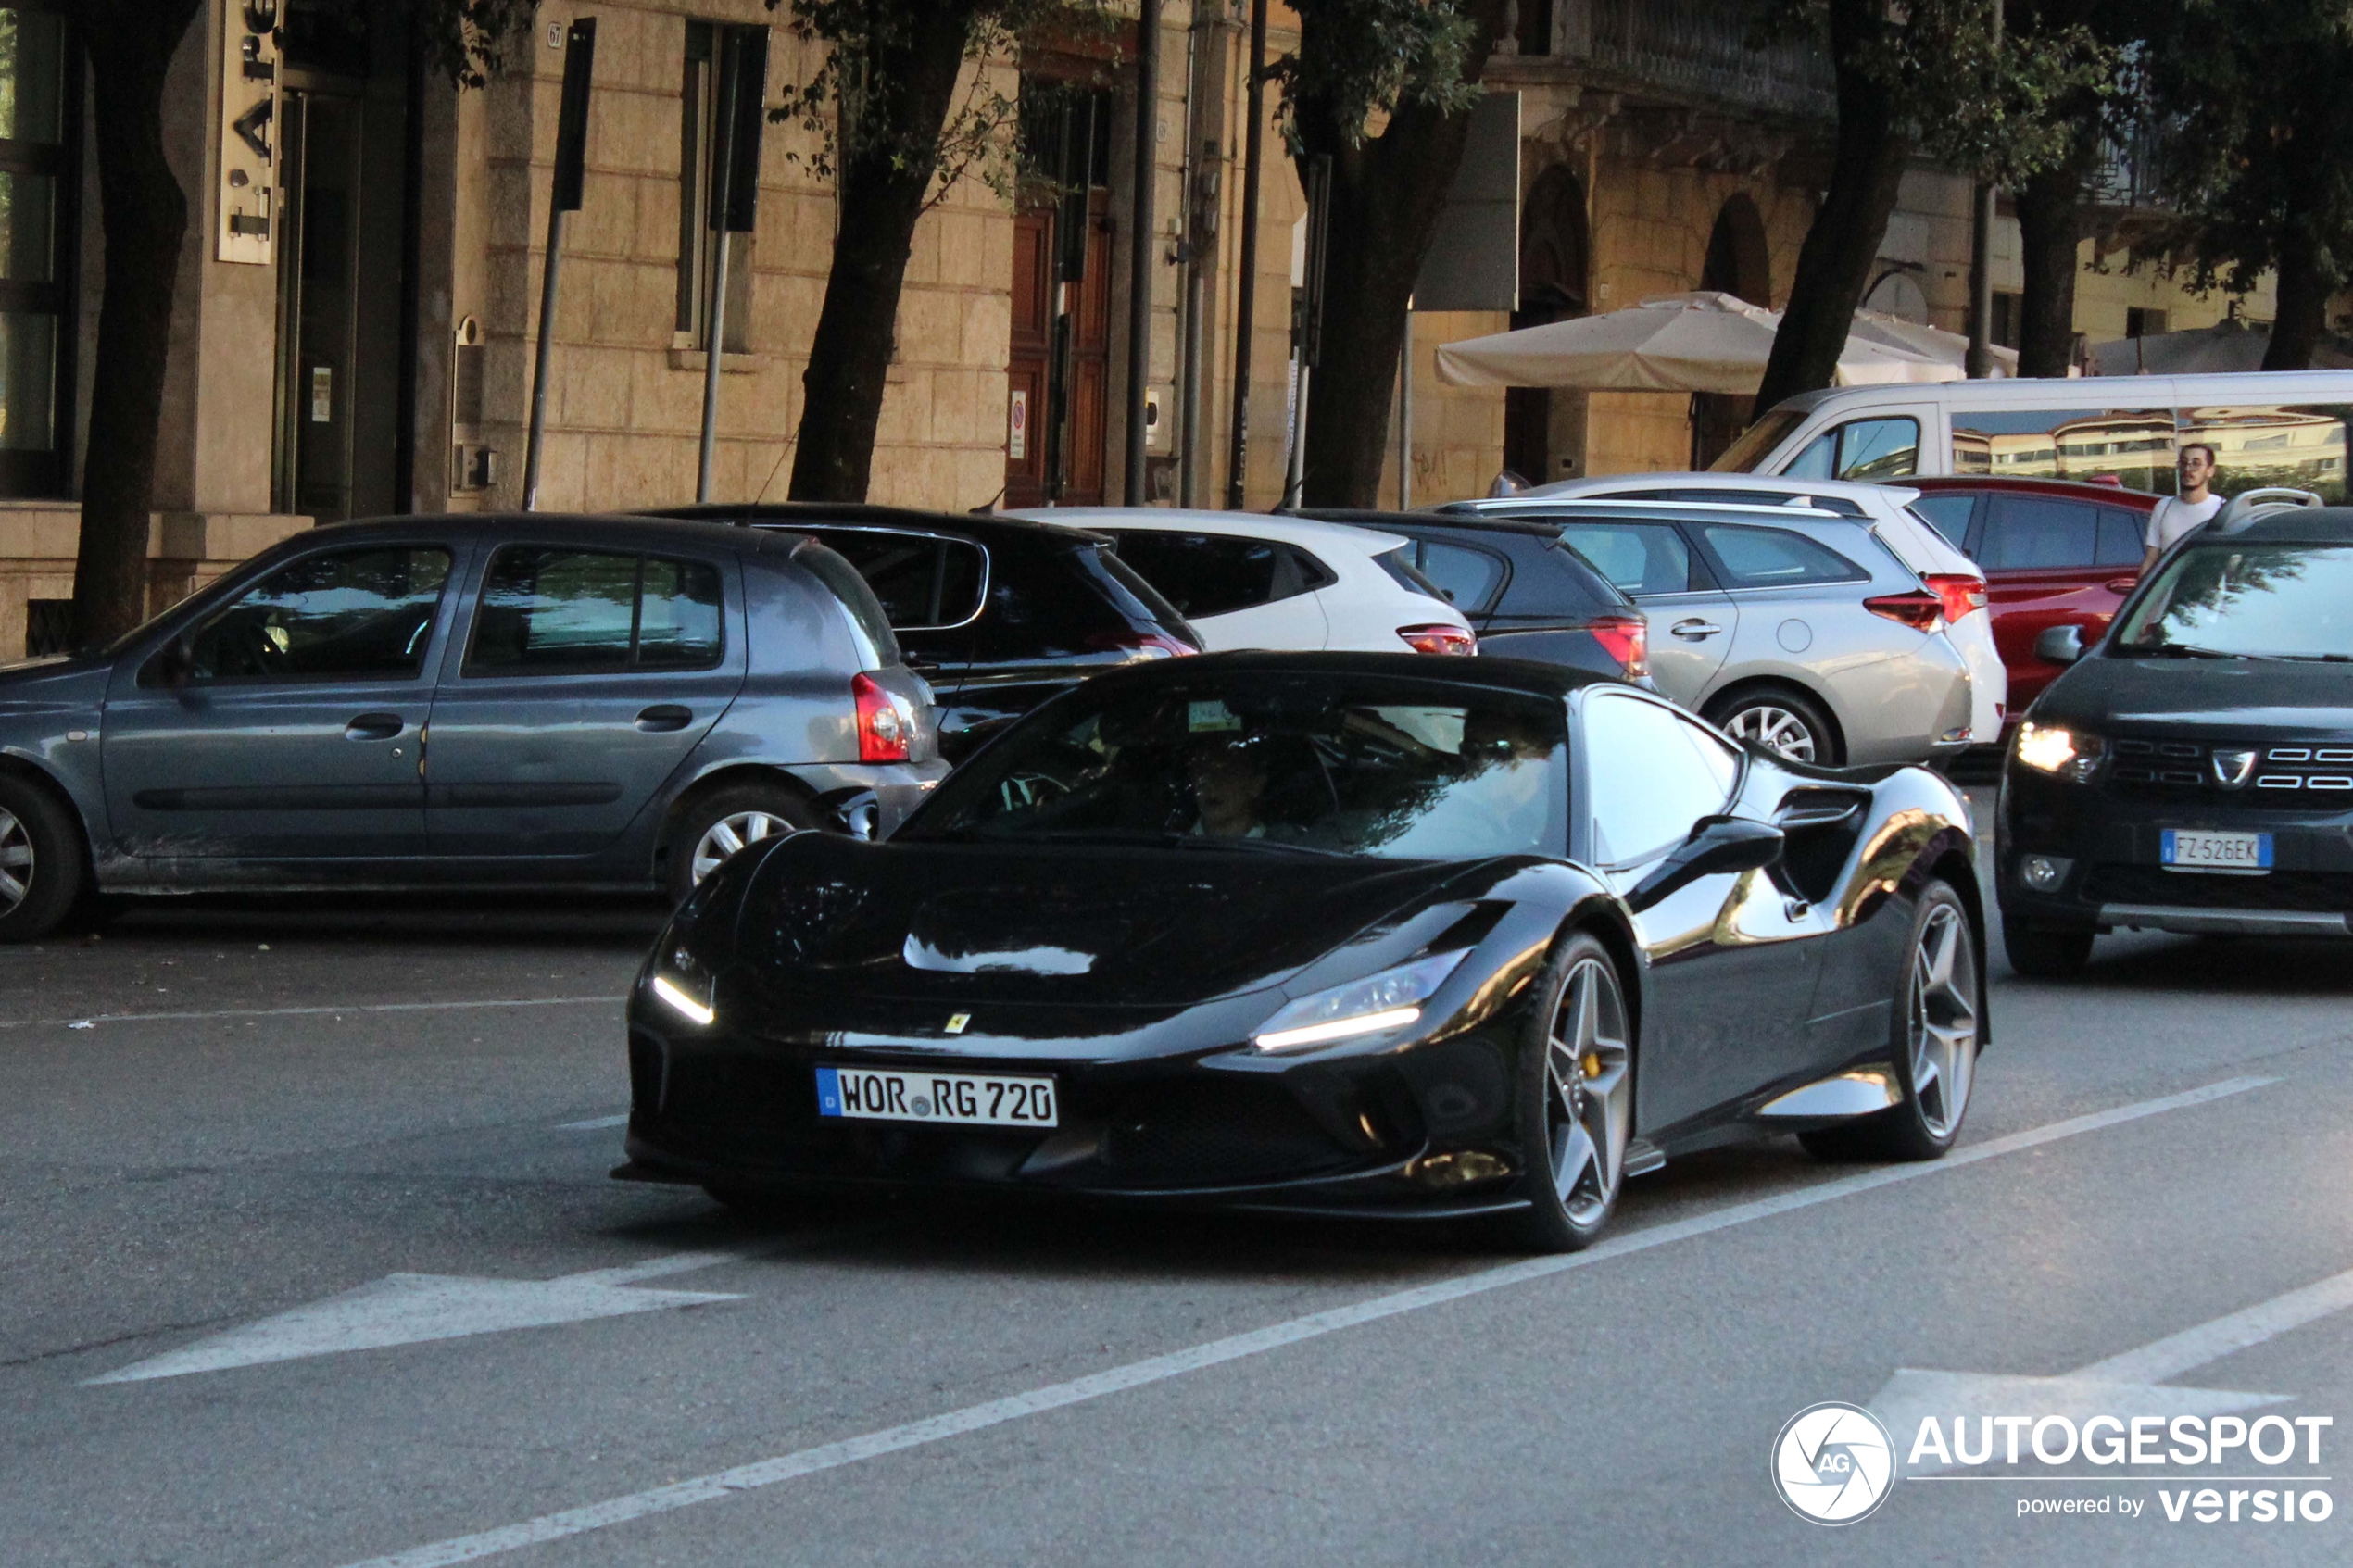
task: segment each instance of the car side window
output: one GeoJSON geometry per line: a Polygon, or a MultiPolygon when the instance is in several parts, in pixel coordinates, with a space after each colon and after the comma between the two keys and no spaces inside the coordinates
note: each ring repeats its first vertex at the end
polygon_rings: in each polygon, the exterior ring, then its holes
{"type": "Polygon", "coordinates": [[[1675,594],[1706,586],[1695,578],[1691,548],[1678,529],[1667,523],[1576,521],[1569,523],[1562,536],[1564,542],[1611,583],[1628,594],[1675,594]]]}
{"type": "Polygon", "coordinates": [[[1853,420],[1839,427],[1836,479],[1878,482],[1909,476],[1917,472],[1920,440],[1919,420],[1906,416],[1853,420]]]}
{"type": "Polygon", "coordinates": [[[1977,499],[1975,495],[1964,492],[1924,495],[1910,504],[1910,510],[1926,521],[1941,535],[1957,547],[1965,547],[1969,525],[1977,499]]]}
{"type": "Polygon", "coordinates": [[[1700,525],[1704,538],[1726,574],[1727,586],[1737,589],[1792,587],[1868,580],[1870,573],[1846,558],[1800,534],[1784,530],[1717,523],[1700,525]]]}
{"type": "Polygon", "coordinates": [[[304,557],[272,572],[200,625],[190,638],[189,681],[413,678],[421,674],[436,609],[453,565],[449,551],[434,546],[394,546],[327,552],[304,557]]]}
{"type": "Polygon", "coordinates": [[[969,542],[887,530],[843,529],[820,531],[815,535],[851,563],[873,589],[892,626],[902,631],[960,626],[977,613],[985,570],[981,549],[969,542]]]}
{"type": "Polygon", "coordinates": [[[713,667],[722,655],[720,572],[708,562],[543,546],[508,546],[496,553],[485,573],[464,674],[568,674],[640,669],[694,669],[713,667]]]}
{"type": "Polygon", "coordinates": [[[1684,841],[1697,819],[1720,812],[1738,775],[1738,759],[1721,743],[1664,706],[1637,697],[1604,692],[1591,696],[1584,709],[1583,725],[1596,860],[1605,866],[1641,865],[1684,841]]]}
{"type": "Polygon", "coordinates": [[[1988,571],[2058,570],[2091,567],[2098,558],[2098,508],[2086,503],[2031,495],[1999,495],[1989,496],[1977,559],[1988,571]]]}
{"type": "Polygon", "coordinates": [[[1154,585],[1186,618],[1215,616],[1277,602],[1308,592],[1319,571],[1284,544],[1237,536],[1124,530],[1116,536],[1119,558],[1154,585]]]}
{"type": "Polygon", "coordinates": [[[1416,565],[1423,575],[1439,588],[1445,600],[1470,614],[1484,610],[1505,574],[1504,562],[1481,549],[1423,540],[1416,565]]]}
{"type": "Polygon", "coordinates": [[[2095,565],[2101,567],[2137,568],[2144,558],[2146,518],[2145,514],[2123,508],[2101,507],[2099,510],[2095,565]]]}

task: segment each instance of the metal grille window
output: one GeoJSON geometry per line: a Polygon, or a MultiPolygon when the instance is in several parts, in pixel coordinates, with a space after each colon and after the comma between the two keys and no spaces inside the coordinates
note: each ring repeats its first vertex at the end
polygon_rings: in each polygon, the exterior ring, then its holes
{"type": "MultiPolygon", "coordinates": [[[[719,213],[713,165],[720,109],[720,61],[729,35],[765,32],[764,29],[691,20],[686,24],[682,100],[680,247],[676,317],[677,346],[705,349],[712,268],[717,264],[719,213]]],[[[724,352],[749,352],[753,235],[736,234],[728,248],[724,352]]]]}
{"type": "Polygon", "coordinates": [[[0,5],[0,495],[63,495],[69,488],[72,253],[78,232],[74,170],[80,71],[67,67],[73,51],[66,19],[46,4],[0,5]]]}

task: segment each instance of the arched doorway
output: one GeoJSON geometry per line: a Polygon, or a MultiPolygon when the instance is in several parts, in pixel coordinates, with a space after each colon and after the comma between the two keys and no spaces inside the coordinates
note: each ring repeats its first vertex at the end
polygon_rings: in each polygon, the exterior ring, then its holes
{"type": "MultiPolygon", "coordinates": [[[[1519,265],[1519,307],[1510,319],[1514,331],[1583,315],[1588,308],[1588,236],[1585,198],[1581,184],[1567,167],[1555,165],[1540,175],[1525,197],[1519,265]]],[[[1504,468],[1535,483],[1561,477],[1552,467],[1554,393],[1547,388],[1509,388],[1505,395],[1504,468]]]]}
{"type": "MultiPolygon", "coordinates": [[[[1770,307],[1769,255],[1763,222],[1753,199],[1738,192],[1725,200],[1712,229],[1699,285],[1702,290],[1722,292],[1760,307],[1770,307]]],[[[1721,394],[1696,394],[1692,405],[1692,469],[1704,470],[1731,445],[1754,416],[1754,397],[1721,394]]]]}

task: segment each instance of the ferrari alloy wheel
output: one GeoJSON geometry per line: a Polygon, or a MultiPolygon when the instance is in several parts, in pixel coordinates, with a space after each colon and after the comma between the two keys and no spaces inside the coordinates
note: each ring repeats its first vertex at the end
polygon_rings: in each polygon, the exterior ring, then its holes
{"type": "Polygon", "coordinates": [[[1531,1040],[1529,1103],[1525,1114],[1533,1160],[1525,1179],[1530,1208],[1523,1227],[1528,1240],[1541,1250],[1574,1250],[1592,1244],[1608,1221],[1623,1184],[1626,1151],[1631,1138],[1633,1042],[1628,1010],[1615,962],[1597,939],[1582,933],[1567,940],[1555,959],[1539,1037],[1531,1040]]]}
{"type": "Polygon", "coordinates": [[[1941,880],[1928,883],[1917,906],[1907,970],[1899,994],[1894,1041],[1905,1096],[1904,1102],[1864,1122],[1805,1134],[1802,1140],[1814,1154],[1832,1159],[1932,1160],[1947,1152],[1957,1138],[1969,1106],[1981,1033],[1980,974],[1976,943],[1967,910],[1951,886],[1941,880]]]}
{"type": "Polygon", "coordinates": [[[688,807],[678,821],[670,853],[670,889],[674,902],[680,900],[729,857],[758,842],[806,830],[813,825],[809,812],[799,798],[781,789],[753,784],[721,790],[688,807]]]}
{"type": "Polygon", "coordinates": [[[1837,765],[1842,759],[1829,720],[1814,703],[1793,691],[1759,690],[1711,709],[1708,717],[1735,741],[1753,744],[1781,758],[1796,762],[1837,765]]]}

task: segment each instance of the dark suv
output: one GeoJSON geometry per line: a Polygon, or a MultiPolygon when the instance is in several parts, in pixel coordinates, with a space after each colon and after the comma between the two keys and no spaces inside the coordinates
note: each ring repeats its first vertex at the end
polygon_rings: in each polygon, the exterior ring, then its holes
{"type": "Polygon", "coordinates": [[[820,540],[849,560],[875,589],[912,668],[928,679],[937,695],[940,750],[952,763],[997,729],[1090,674],[1139,660],[1197,653],[1202,644],[1192,629],[1163,596],[1117,558],[1110,537],[1073,528],[984,514],[944,514],[875,506],[783,503],[680,508],[654,514],[793,531],[820,540]]]}
{"type": "Polygon", "coordinates": [[[1475,517],[1346,509],[1312,509],[1299,515],[1365,527],[1405,537],[1413,543],[1402,554],[1414,572],[1416,585],[1456,607],[1469,621],[1484,655],[1531,659],[1613,676],[1650,688],[1646,617],[1629,597],[1562,542],[1559,524],[1475,517]]]}
{"type": "Polygon", "coordinates": [[[2066,667],[2024,717],[2007,755],[1999,813],[1998,890],[2011,965],[2024,974],[2065,975],[2084,966],[2097,934],[2127,928],[2202,934],[2353,935],[2353,508],[2238,511],[2239,502],[2161,558],[2088,652],[2072,623],[2045,631],[2037,653],[2066,667]]]}
{"type": "Polygon", "coordinates": [[[89,891],[565,885],[684,892],[736,847],[779,831],[837,823],[845,807],[892,824],[940,775],[926,686],[904,666],[880,605],[841,557],[805,536],[624,519],[531,514],[397,519],[327,525],[283,542],[103,650],[0,668],[0,940],[25,940],[55,928],[89,891]]]}

